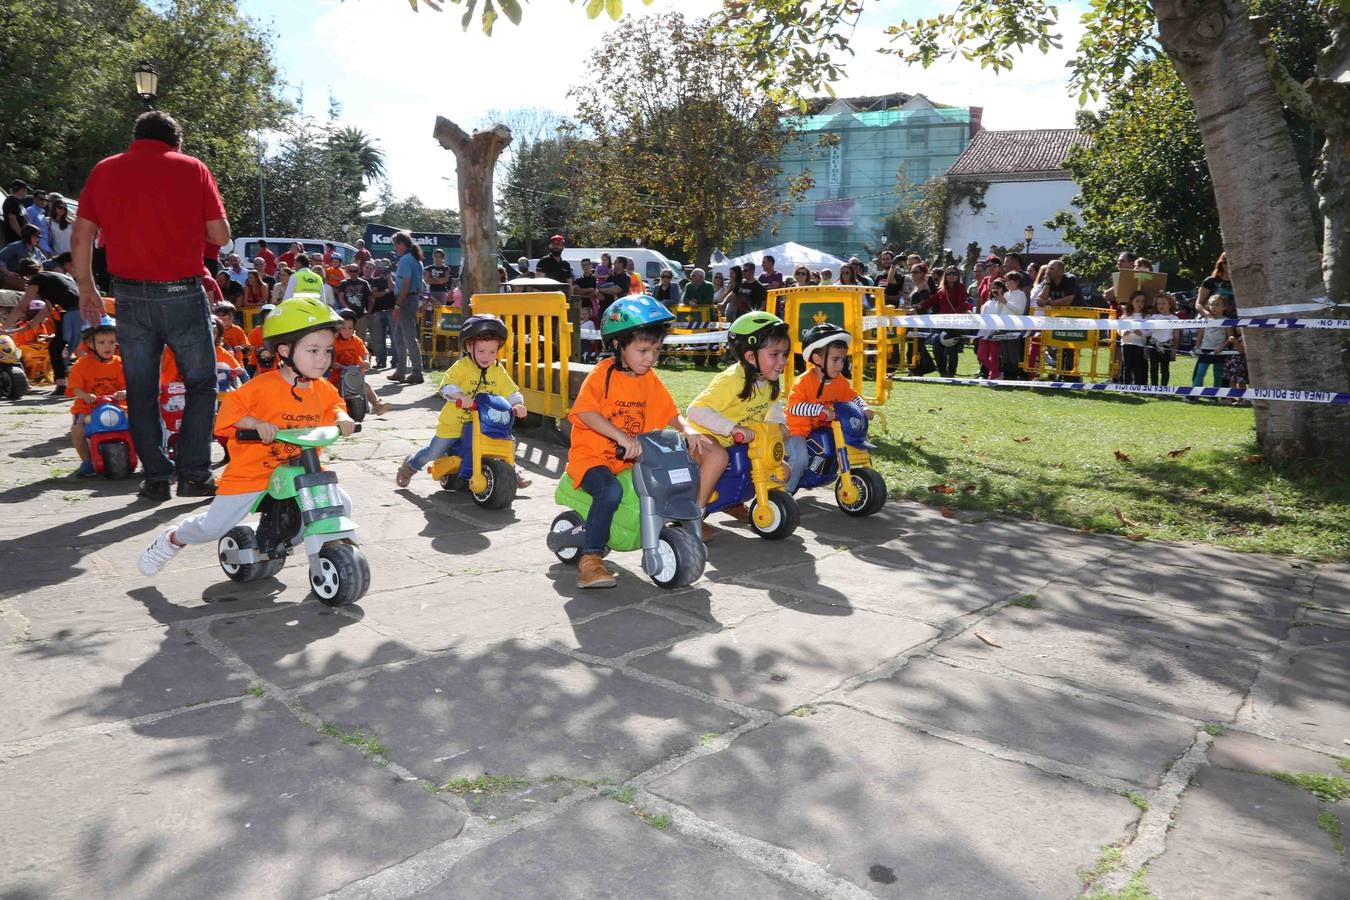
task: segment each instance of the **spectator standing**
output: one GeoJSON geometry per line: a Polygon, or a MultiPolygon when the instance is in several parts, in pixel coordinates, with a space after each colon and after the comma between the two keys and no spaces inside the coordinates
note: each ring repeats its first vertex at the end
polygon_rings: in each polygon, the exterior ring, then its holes
{"type": "Polygon", "coordinates": [[[582,272],[581,276],[573,280],[572,287],[572,295],[580,303],[582,311],[581,320],[588,320],[598,324],[601,310],[600,295],[593,263],[589,258],[583,258],[580,263],[582,272]]]}
{"type": "Polygon", "coordinates": [[[671,270],[662,270],[659,282],[652,292],[652,296],[669,308],[682,304],[683,295],[679,285],[674,283],[671,270]]]}
{"type": "Polygon", "coordinates": [[[66,200],[61,194],[54,193],[49,196],[48,214],[44,221],[50,253],[55,256],[70,252],[73,232],[73,223],[66,200]]]}
{"type": "Polygon", "coordinates": [[[896,263],[893,251],[886,249],[879,254],[876,270],[878,280],[888,275],[890,271],[896,263]]]}
{"type": "Polygon", "coordinates": [[[523,256],[518,259],[514,272],[511,272],[512,280],[517,277],[532,277],[533,273],[529,265],[529,259],[523,256]]]}
{"type": "MultiPolygon", "coordinates": [[[[1000,343],[1000,358],[1001,368],[1005,378],[1024,378],[1025,374],[1021,367],[1025,351],[1025,332],[1005,332],[995,337],[1000,343]]],[[[1029,301],[1027,290],[1030,286],[1030,279],[1024,272],[1014,270],[1007,273],[1005,280],[1007,287],[1003,300],[1003,314],[1019,316],[1026,315],[1029,301]]]]}
{"type": "Polygon", "coordinates": [[[122,353],[127,382],[130,431],[144,470],[139,496],[154,503],[167,500],[175,466],[165,457],[159,406],[159,363],[166,343],[173,352],[187,392],[177,449],[178,496],[213,497],[216,488],[209,469],[216,390],[214,335],[202,282],[203,259],[207,244],[224,245],[230,240],[230,229],[214,177],[201,161],[179,152],[182,134],[172,116],[153,110],[138,116],[129,150],[95,164],[84,187],[72,247],[82,315],[87,322],[98,322],[104,307],[92,277],[91,252],[95,234],[102,230],[118,313],[117,338],[122,353]]]}
{"type": "Polygon", "coordinates": [[[0,210],[3,214],[3,233],[0,245],[6,245],[21,239],[21,233],[24,225],[29,224],[26,205],[24,201],[28,196],[29,185],[21,179],[16,179],[11,183],[10,194],[4,200],[0,210]]]}
{"type": "Polygon", "coordinates": [[[284,295],[291,276],[293,274],[291,268],[285,264],[278,263],[278,272],[275,282],[269,292],[270,302],[274,305],[278,304],[284,299],[284,295]]]}
{"type": "MultiPolygon", "coordinates": [[[[1031,293],[1032,306],[1043,307],[1069,307],[1079,304],[1079,287],[1076,277],[1067,273],[1063,261],[1058,258],[1049,262],[1038,274],[1038,280],[1031,293]]],[[[1058,351],[1060,358],[1059,368],[1063,370],[1072,370],[1074,363],[1074,351],[1066,348],[1058,351]]]]}
{"type": "Polygon", "coordinates": [[[224,272],[227,278],[241,285],[248,279],[248,270],[244,269],[241,264],[240,258],[236,253],[232,253],[227,257],[224,272]]]}
{"type": "Polygon", "coordinates": [[[392,243],[398,258],[394,278],[395,313],[394,344],[394,371],[389,377],[391,381],[419,384],[425,381],[422,366],[418,317],[419,303],[424,281],[424,268],[421,249],[412,239],[410,233],[401,231],[393,236],[392,243]]]}
{"type": "Polygon", "coordinates": [[[425,276],[429,298],[429,305],[434,309],[438,307],[450,305],[451,279],[451,269],[445,262],[445,255],[443,249],[434,249],[432,263],[425,268],[425,276]]]}
{"type": "Polygon", "coordinates": [[[754,273],[755,264],[751,262],[743,265],[741,284],[738,287],[737,292],[746,302],[750,311],[761,311],[766,309],[767,299],[767,290],[763,284],[758,281],[754,273]]]}
{"type": "MultiPolygon", "coordinates": [[[[538,263],[538,270],[545,277],[550,278],[565,286],[571,286],[574,276],[571,264],[562,258],[562,254],[565,244],[564,235],[556,234],[550,237],[548,253],[541,257],[538,263]]],[[[564,287],[564,294],[569,291],[564,287]]]]}
{"type": "Polygon", "coordinates": [[[611,272],[608,280],[601,285],[600,292],[605,298],[614,299],[629,295],[632,285],[632,281],[626,270],[628,261],[626,257],[620,256],[613,260],[611,272]]]}
{"type": "Polygon", "coordinates": [[[608,280],[612,273],[613,267],[612,259],[610,254],[606,252],[601,254],[599,263],[596,265],[595,274],[598,281],[602,283],[608,280]]]}
{"type": "Polygon", "coordinates": [[[255,268],[257,268],[257,259],[262,259],[262,276],[269,277],[275,278],[277,271],[277,258],[275,253],[270,249],[267,240],[261,240],[258,245],[257,255],[255,258],[255,268]]]}
{"type": "Polygon", "coordinates": [[[696,268],[691,271],[689,283],[684,286],[683,293],[684,302],[688,305],[695,306],[709,306],[715,304],[715,286],[707,281],[705,271],[701,268],[696,268]]]}
{"type": "Polygon", "coordinates": [[[369,302],[372,291],[369,282],[362,277],[362,268],[353,262],[344,267],[347,276],[339,285],[336,290],[339,312],[343,309],[350,310],[356,315],[354,333],[364,342],[366,338],[369,302]]]}
{"type": "MultiPolygon", "coordinates": [[[[1175,330],[1152,330],[1149,336],[1148,354],[1149,372],[1149,385],[1168,386],[1170,382],[1170,364],[1175,358],[1175,330]]],[[[1161,291],[1155,299],[1153,319],[1176,319],[1172,295],[1161,291]]]]}
{"type": "Polygon", "coordinates": [[[748,307],[738,295],[738,291],[743,277],[741,268],[733,266],[729,271],[729,276],[721,294],[720,306],[723,319],[729,322],[733,322],[741,315],[749,311],[748,307]]]}
{"type": "Polygon", "coordinates": [[[284,266],[293,271],[296,269],[297,264],[296,260],[303,252],[302,246],[297,242],[293,242],[290,246],[277,260],[278,266],[284,266]]]}
{"type": "MultiPolygon", "coordinates": [[[[918,305],[918,312],[939,315],[970,313],[970,298],[959,267],[950,266],[945,270],[941,288],[918,305]]],[[[940,376],[950,378],[955,376],[964,336],[959,330],[946,329],[933,332],[929,340],[940,376]]]]}
{"type": "Polygon", "coordinates": [[[39,228],[39,248],[50,257],[52,252],[48,236],[47,218],[48,214],[48,193],[38,188],[30,197],[25,211],[29,222],[39,228]]]}
{"type": "Polygon", "coordinates": [[[994,280],[1002,278],[1003,274],[1002,259],[992,254],[984,260],[984,275],[979,281],[976,292],[980,303],[986,302],[990,297],[994,280]]]}
{"type": "Polygon", "coordinates": [[[842,286],[850,285],[856,287],[859,283],[857,279],[856,271],[851,265],[847,264],[841,267],[839,275],[838,284],[842,286]]]}
{"type": "Polygon", "coordinates": [[[867,274],[867,270],[865,264],[857,256],[849,258],[849,266],[853,271],[856,284],[867,286],[875,286],[875,282],[867,274]]]}
{"type": "Polygon", "coordinates": [[[776,270],[776,259],[770,255],[765,255],[762,260],[763,272],[757,277],[760,284],[764,285],[766,289],[775,289],[783,287],[783,277],[782,273],[776,270]]]}
{"type": "Polygon", "coordinates": [[[366,263],[371,261],[372,256],[363,239],[357,239],[355,242],[356,252],[353,259],[353,263],[358,266],[358,272],[364,272],[366,263]]]}
{"type": "MultiPolygon", "coordinates": [[[[1121,368],[1121,383],[1132,385],[1144,385],[1148,383],[1148,369],[1147,354],[1148,336],[1144,329],[1122,329],[1121,334],[1122,363],[1121,368]]],[[[1143,320],[1149,318],[1149,301],[1143,291],[1136,291],[1130,298],[1126,316],[1143,320]]]]}
{"type": "Polygon", "coordinates": [[[387,260],[372,261],[365,264],[363,274],[371,289],[367,309],[368,329],[371,339],[367,346],[375,360],[372,370],[386,368],[393,331],[393,313],[395,300],[392,283],[387,270],[387,260]]]}

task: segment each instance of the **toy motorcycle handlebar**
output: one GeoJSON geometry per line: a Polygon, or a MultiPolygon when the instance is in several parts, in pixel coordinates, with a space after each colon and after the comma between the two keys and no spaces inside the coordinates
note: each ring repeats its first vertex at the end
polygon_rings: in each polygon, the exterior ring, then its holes
{"type": "MultiPolygon", "coordinates": [[[[261,440],[257,429],[236,429],[235,434],[235,439],[241,442],[258,442],[261,440]]],[[[353,433],[357,433],[361,431],[362,427],[361,423],[356,423],[353,433]]]]}

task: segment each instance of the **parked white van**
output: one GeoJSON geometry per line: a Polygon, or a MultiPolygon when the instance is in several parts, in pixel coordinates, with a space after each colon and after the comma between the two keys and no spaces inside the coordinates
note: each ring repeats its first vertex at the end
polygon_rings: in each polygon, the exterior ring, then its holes
{"type": "MultiPolygon", "coordinates": [[[[669,270],[676,281],[682,283],[685,279],[684,272],[661,253],[647,248],[637,247],[584,247],[582,248],[565,248],[562,252],[562,258],[570,263],[575,277],[581,277],[581,268],[580,263],[583,258],[588,258],[598,265],[602,253],[608,253],[612,259],[622,255],[632,261],[630,271],[635,269],[649,286],[658,283],[662,271],[669,270]]],[[[531,260],[531,269],[536,271],[539,259],[531,260]]]]}
{"type": "MultiPolygon", "coordinates": [[[[258,255],[258,245],[265,240],[273,253],[279,256],[289,249],[292,243],[299,243],[306,254],[312,257],[322,257],[327,241],[310,239],[283,237],[237,237],[223,249],[225,254],[238,253],[243,267],[251,268],[253,259],[258,255]]],[[[356,248],[349,244],[333,241],[335,248],[335,254],[341,258],[343,264],[351,262],[357,253],[356,248]]]]}

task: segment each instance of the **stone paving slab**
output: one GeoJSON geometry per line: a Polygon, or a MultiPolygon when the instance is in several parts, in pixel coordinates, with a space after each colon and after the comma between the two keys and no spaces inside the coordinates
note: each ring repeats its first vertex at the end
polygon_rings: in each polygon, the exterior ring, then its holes
{"type": "Polygon", "coordinates": [[[781,898],[808,896],[723,852],[684,837],[646,825],[629,808],[606,798],[585,803],[543,824],[518,832],[493,845],[490,852],[474,855],[453,867],[444,881],[425,891],[425,897],[542,897],[576,900],[627,900],[634,897],[679,899],[704,897],[781,898]]]}
{"type": "Polygon", "coordinates": [[[731,712],[601,667],[587,666],[546,648],[513,641],[465,655],[449,655],[370,675],[348,683],[324,686],[303,695],[303,703],[326,720],[348,729],[359,727],[377,735],[389,748],[389,757],[434,783],[489,773],[537,779],[555,775],[620,782],[680,749],[696,745],[703,733],[727,731],[743,721],[731,712]]]}
{"type": "Polygon", "coordinates": [[[634,658],[631,663],[634,668],[739,703],[783,713],[937,635],[930,626],[911,620],[810,602],[760,615],[744,625],[694,637],[669,648],[634,658]]]}
{"type": "Polygon", "coordinates": [[[8,897],[218,897],[285,898],[319,895],[458,834],[465,818],[414,784],[404,783],[362,759],[359,753],[300,725],[279,703],[263,700],[249,701],[187,712],[129,732],[82,738],[0,765],[0,821],[10,823],[0,844],[0,895],[8,897]]]}
{"type": "Polygon", "coordinates": [[[865,608],[936,624],[983,607],[1007,596],[1008,591],[931,570],[880,565],[853,553],[841,553],[810,563],[780,568],[747,576],[745,580],[777,588],[775,593],[787,598],[809,598],[827,604],[865,608]]]}
{"type": "Polygon", "coordinates": [[[615,659],[633,651],[694,633],[694,627],[640,609],[622,608],[614,612],[579,623],[547,629],[540,634],[541,639],[597,657],[615,659]]]}
{"type": "Polygon", "coordinates": [[[678,591],[661,591],[650,596],[646,601],[650,605],[662,607],[704,620],[712,627],[733,625],[751,617],[782,608],[792,608],[803,602],[802,598],[788,596],[784,591],[773,591],[763,587],[726,582],[704,581],[689,589],[678,591]]]}
{"type": "Polygon", "coordinates": [[[1081,558],[1045,551],[1036,552],[979,541],[978,536],[949,532],[933,531],[928,533],[916,533],[875,546],[866,546],[855,549],[854,554],[860,559],[885,568],[900,569],[920,568],[965,579],[977,579],[988,585],[992,593],[1003,597],[1015,592],[1035,591],[1056,576],[1087,564],[1081,558]]]}
{"type": "Polygon", "coordinates": [[[1287,660],[1282,658],[1271,664],[1265,675],[1270,699],[1255,712],[1266,721],[1272,723],[1284,734],[1332,747],[1350,748],[1350,692],[1350,643],[1327,643],[1296,650],[1287,660]]]}
{"type": "Polygon", "coordinates": [[[1085,587],[1092,592],[1103,592],[1192,609],[1198,612],[1227,615],[1258,616],[1288,621],[1297,607],[1297,597],[1285,586],[1272,586],[1260,581],[1244,581],[1240,570],[1198,573],[1193,569],[1174,566],[1125,561],[1126,557],[1118,557],[1107,567],[1086,567],[1060,577],[1056,583],[1085,587]]]}
{"type": "Polygon", "coordinates": [[[736,741],[728,750],[698,759],[653,783],[649,789],[709,820],[790,849],[881,897],[1073,897],[1081,887],[1075,870],[1095,859],[1099,846],[1121,839],[1138,812],[1125,798],[1004,761],[842,707],[826,705],[807,718],[783,718],[736,741]]]}
{"type": "Polygon", "coordinates": [[[1096,701],[925,660],[912,660],[890,678],[869,683],[850,693],[849,698],[878,711],[892,713],[949,731],[982,739],[996,745],[1032,753],[1138,785],[1156,787],[1168,762],[1178,758],[1195,737],[1195,729],[1183,722],[1142,714],[1096,701]]]}
{"type": "Polygon", "coordinates": [[[1342,777],[1349,774],[1339,766],[1336,759],[1330,756],[1245,733],[1230,731],[1216,737],[1206,760],[1215,767],[1258,773],[1281,771],[1292,773],[1310,773],[1342,777]]]}
{"type": "Polygon", "coordinates": [[[1215,643],[1256,652],[1272,652],[1288,631],[1292,610],[1282,619],[1253,615],[1251,607],[1245,612],[1207,613],[1195,607],[1112,593],[1107,589],[1054,584],[1042,589],[1034,595],[1037,606],[1058,612],[1101,620],[1105,624],[1130,628],[1176,638],[1215,643]]]}
{"type": "MultiPolygon", "coordinates": [[[[1307,900],[1345,900],[1350,876],[1342,858],[1333,848],[1329,835],[1318,828],[1317,820],[1324,807],[1311,794],[1264,776],[1202,766],[1183,798],[1164,854],[1149,866],[1146,882],[1160,897],[1207,897],[1240,898],[1295,897],[1307,900]]],[[[1344,822],[1350,819],[1342,804],[1331,810],[1344,822]]]]}
{"type": "Polygon", "coordinates": [[[128,632],[71,633],[65,640],[11,645],[0,649],[0,707],[6,714],[0,728],[0,741],[10,742],[93,723],[131,718],[215,699],[242,695],[248,682],[227,669],[183,631],[158,627],[128,632]]]}
{"type": "Polygon", "coordinates": [[[1151,707],[1211,721],[1225,721],[1231,718],[1254,680],[1261,657],[1227,647],[1197,645],[1166,639],[1146,631],[1105,626],[1101,623],[1052,611],[1007,607],[985,622],[936,646],[935,655],[1059,681],[1151,707]],[[975,637],[975,630],[1001,646],[992,647],[975,637]]]}
{"type": "Polygon", "coordinates": [[[1150,568],[1160,567],[1173,567],[1187,569],[1206,577],[1238,580],[1250,584],[1260,584],[1263,589],[1293,589],[1297,580],[1308,578],[1308,564],[1252,553],[1242,553],[1214,546],[1153,541],[1142,541],[1122,553],[1112,561],[1120,565],[1150,568]]]}
{"type": "Polygon", "coordinates": [[[350,616],[338,613],[318,603],[307,603],[290,609],[245,617],[220,619],[211,624],[209,632],[266,680],[282,686],[291,686],[353,670],[409,659],[416,655],[411,648],[383,636],[350,616]]]}

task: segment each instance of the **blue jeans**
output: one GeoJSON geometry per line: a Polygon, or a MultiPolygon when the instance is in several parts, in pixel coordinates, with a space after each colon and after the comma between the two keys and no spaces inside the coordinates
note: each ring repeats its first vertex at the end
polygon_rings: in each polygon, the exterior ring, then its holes
{"type": "Polygon", "coordinates": [[[397,373],[421,377],[423,372],[420,350],[420,339],[418,325],[419,302],[417,297],[408,297],[396,309],[394,335],[394,367],[397,373]]]}
{"type": "Polygon", "coordinates": [[[128,417],[133,442],[142,466],[145,481],[168,481],[174,476],[174,463],[167,458],[159,406],[160,366],[163,348],[167,345],[173,350],[186,389],[184,413],[177,445],[177,473],[180,481],[206,481],[210,476],[210,454],[216,399],[214,336],[205,292],[198,278],[170,284],[131,282],[113,278],[113,292],[117,306],[117,334],[127,385],[128,417]]]}
{"type": "Polygon", "coordinates": [[[792,435],[787,438],[786,445],[786,461],[790,471],[789,479],[784,489],[790,494],[795,492],[799,482],[808,465],[810,457],[805,437],[792,435]]]}
{"type": "Polygon", "coordinates": [[[388,338],[392,338],[392,310],[386,309],[372,312],[369,316],[368,323],[370,338],[371,342],[368,349],[375,356],[375,364],[382,369],[387,365],[388,355],[388,338]]]}
{"type": "Polygon", "coordinates": [[[1197,387],[1203,386],[1206,370],[1212,368],[1213,373],[1212,380],[1213,387],[1221,387],[1223,376],[1223,363],[1224,357],[1219,356],[1212,352],[1197,350],[1195,366],[1192,381],[1192,386],[1197,387]]]}
{"type": "Polygon", "coordinates": [[[453,443],[458,439],[435,436],[427,446],[405,459],[406,464],[416,472],[421,470],[435,460],[450,453],[453,443]]]}
{"type": "Polygon", "coordinates": [[[606,466],[595,466],[585,472],[579,487],[592,497],[592,501],[586,520],[585,538],[582,550],[582,555],[601,555],[606,548],[613,518],[622,500],[623,490],[615,475],[606,466]]]}

